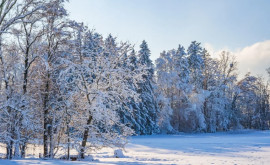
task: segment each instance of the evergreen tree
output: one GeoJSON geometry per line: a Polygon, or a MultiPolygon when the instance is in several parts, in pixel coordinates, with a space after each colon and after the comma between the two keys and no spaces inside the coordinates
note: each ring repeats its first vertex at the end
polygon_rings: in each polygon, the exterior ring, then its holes
{"type": "Polygon", "coordinates": [[[193,85],[194,84],[195,89],[199,89],[202,88],[202,83],[203,77],[202,72],[204,67],[203,50],[200,43],[193,41],[189,47],[187,51],[188,56],[188,60],[190,72],[190,81],[193,85]]]}
{"type": "Polygon", "coordinates": [[[141,101],[138,106],[139,108],[137,114],[139,114],[136,118],[137,122],[140,125],[139,134],[153,134],[153,133],[158,131],[157,122],[157,116],[158,108],[156,100],[154,94],[154,90],[155,86],[153,78],[154,71],[153,64],[150,58],[150,51],[146,42],[144,40],[140,46],[140,49],[138,55],[138,63],[145,68],[145,72],[143,74],[143,81],[138,84],[138,87],[137,92],[139,93],[141,101]]]}

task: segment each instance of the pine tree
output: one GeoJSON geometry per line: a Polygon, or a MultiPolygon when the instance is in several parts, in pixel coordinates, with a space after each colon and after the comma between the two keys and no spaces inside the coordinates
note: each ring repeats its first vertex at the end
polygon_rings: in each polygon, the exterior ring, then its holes
{"type": "Polygon", "coordinates": [[[138,64],[145,67],[146,71],[144,73],[143,77],[143,81],[139,83],[139,88],[138,86],[137,92],[139,93],[141,101],[138,106],[139,108],[137,114],[140,114],[139,115],[135,117],[140,126],[139,130],[139,134],[152,134],[158,131],[158,128],[156,123],[157,119],[157,115],[158,109],[154,94],[154,90],[155,86],[153,78],[154,71],[153,64],[150,58],[150,51],[146,42],[144,40],[140,46],[140,49],[138,55],[138,64]]]}
{"type": "Polygon", "coordinates": [[[189,47],[187,51],[188,56],[188,60],[190,71],[190,82],[195,85],[195,89],[198,88],[198,89],[202,88],[202,83],[203,77],[202,72],[204,67],[203,50],[201,46],[200,46],[201,44],[195,41],[193,41],[189,47]]]}

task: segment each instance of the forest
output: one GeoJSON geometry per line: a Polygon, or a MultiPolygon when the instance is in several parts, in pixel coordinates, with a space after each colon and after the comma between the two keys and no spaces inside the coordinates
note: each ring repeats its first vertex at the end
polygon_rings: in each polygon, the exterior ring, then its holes
{"type": "Polygon", "coordinates": [[[221,51],[219,58],[215,58],[204,48],[200,42],[192,41],[189,46],[185,48],[181,45],[173,49],[161,52],[159,58],[153,62],[150,58],[151,52],[146,41],[142,41],[138,50],[135,50],[135,46],[127,41],[119,41],[113,35],[103,36],[94,30],[90,29],[82,23],[69,19],[68,12],[65,7],[66,0],[2,0],[0,4],[0,124],[0,144],[6,148],[5,159],[25,158],[27,145],[32,144],[41,144],[43,148],[42,158],[53,159],[59,150],[64,150],[69,158],[71,148],[77,150],[79,159],[84,159],[86,152],[99,150],[104,147],[115,147],[124,148],[130,136],[161,134],[176,134],[180,132],[199,133],[197,132],[210,133],[242,129],[268,130],[270,126],[270,90],[269,86],[270,69],[264,68],[269,73],[269,77],[256,76],[249,72],[240,78],[237,67],[238,63],[232,53],[227,51],[221,51]]]}

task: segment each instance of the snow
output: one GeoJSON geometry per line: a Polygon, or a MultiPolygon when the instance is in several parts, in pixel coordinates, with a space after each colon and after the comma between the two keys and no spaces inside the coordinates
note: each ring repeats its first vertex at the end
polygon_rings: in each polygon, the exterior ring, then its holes
{"type": "Polygon", "coordinates": [[[114,151],[114,157],[117,158],[124,158],[125,157],[121,149],[118,149],[114,151]]]}
{"type": "Polygon", "coordinates": [[[0,160],[0,165],[32,165],[36,164],[45,165],[77,164],[81,165],[94,164],[150,164],[215,164],[269,164],[270,160],[270,131],[258,131],[247,130],[243,131],[237,131],[222,133],[192,134],[166,135],[160,135],[144,136],[132,137],[124,152],[125,158],[114,158],[113,154],[115,149],[104,149],[93,155],[95,160],[93,161],[77,161],[71,162],[60,160],[41,160],[37,159],[13,160],[0,160]]]}

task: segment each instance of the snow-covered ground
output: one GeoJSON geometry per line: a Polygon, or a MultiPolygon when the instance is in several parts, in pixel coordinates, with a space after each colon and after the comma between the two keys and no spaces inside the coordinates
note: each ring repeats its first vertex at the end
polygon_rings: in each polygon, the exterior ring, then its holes
{"type": "Polygon", "coordinates": [[[47,165],[70,164],[77,164],[81,165],[88,164],[124,164],[122,165],[137,164],[141,165],[144,164],[201,164],[258,164],[270,164],[270,131],[240,131],[236,132],[219,133],[205,134],[191,134],[169,135],[163,135],[145,136],[133,137],[130,142],[126,147],[125,158],[113,158],[113,149],[105,149],[93,155],[96,160],[91,162],[87,161],[81,161],[71,162],[56,160],[41,160],[37,159],[15,160],[10,161],[6,160],[0,160],[0,165],[32,165],[36,164],[47,165]]]}

